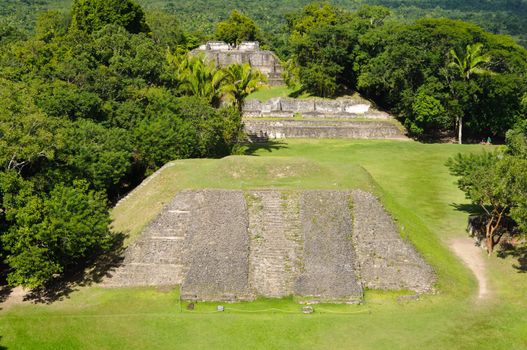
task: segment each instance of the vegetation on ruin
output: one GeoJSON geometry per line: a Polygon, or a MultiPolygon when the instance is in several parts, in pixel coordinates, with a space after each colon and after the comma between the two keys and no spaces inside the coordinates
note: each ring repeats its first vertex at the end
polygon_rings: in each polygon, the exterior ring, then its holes
{"type": "Polygon", "coordinates": [[[145,214],[153,216],[177,189],[212,187],[218,188],[263,187],[298,188],[373,187],[384,204],[397,220],[402,236],[411,240],[439,274],[438,295],[421,296],[419,301],[396,302],[397,297],[406,293],[367,291],[365,305],[315,305],[315,315],[302,315],[296,300],[261,300],[251,303],[227,304],[225,313],[215,313],[217,303],[197,303],[195,311],[187,311],[185,303],[180,310],[177,289],[171,292],[149,288],[121,289],[80,288],[62,301],[47,305],[22,305],[3,310],[0,319],[1,344],[10,348],[35,348],[46,349],[69,348],[97,349],[126,347],[131,349],[172,347],[176,344],[180,348],[253,348],[258,349],[312,347],[332,349],[355,347],[366,349],[451,348],[506,349],[522,348],[527,334],[525,309],[527,305],[522,293],[526,286],[525,276],[511,265],[519,266],[518,258],[486,259],[487,270],[491,291],[490,299],[482,301],[475,299],[477,285],[471,274],[447,249],[450,239],[465,236],[466,214],[462,206],[469,203],[455,186],[455,180],[444,165],[447,159],[459,152],[478,153],[485,149],[492,151],[492,146],[427,145],[414,142],[325,140],[299,140],[246,150],[251,156],[228,157],[222,160],[177,160],[138,190],[113,211],[116,229],[123,231],[134,230],[144,224],[140,214],[147,208],[158,208],[145,214]]]}
{"type": "MultiPolygon", "coordinates": [[[[453,348],[510,349],[526,347],[526,248],[508,249],[495,246],[503,216],[510,217],[519,233],[526,233],[527,52],[517,41],[525,43],[527,14],[525,1],[496,1],[479,2],[372,0],[373,7],[346,1],[310,4],[306,0],[236,2],[237,12],[223,1],[0,0],[0,281],[35,288],[28,298],[49,303],[10,305],[0,313],[0,348],[167,348],[348,348],[453,348]],[[92,282],[98,282],[106,271],[97,265],[121,251],[180,189],[201,188],[364,188],[376,193],[397,221],[402,236],[413,243],[438,274],[437,295],[423,295],[419,301],[396,301],[404,292],[367,291],[364,306],[320,305],[312,316],[300,315],[297,299],[261,300],[254,303],[230,305],[224,314],[214,313],[216,304],[201,302],[193,312],[183,310],[176,291],[141,289],[104,290],[92,285],[81,274],[88,268],[92,282]],[[332,97],[358,91],[395,115],[415,138],[433,141],[463,134],[459,141],[506,140],[506,147],[380,141],[302,140],[255,145],[243,143],[240,107],[246,97],[265,99],[283,95],[332,97]],[[254,92],[262,84],[262,76],[246,65],[219,69],[199,57],[189,57],[187,52],[205,40],[221,38],[233,42],[256,38],[283,58],[291,88],[280,87],[254,92]],[[485,261],[491,292],[487,300],[475,300],[476,280],[447,248],[452,238],[465,236],[466,218],[477,206],[487,215],[489,250],[497,249],[497,257],[485,261]],[[472,23],[442,18],[415,19],[425,13],[470,19],[493,32],[489,33],[472,23]],[[150,174],[155,174],[116,208],[111,207],[150,174]],[[515,34],[515,38],[494,33],[515,34]]],[[[0,299],[11,289],[1,288],[0,299]]]]}
{"type": "MultiPolygon", "coordinates": [[[[118,7],[113,2],[79,0],[74,3],[71,22],[60,12],[45,12],[38,18],[36,35],[26,39],[16,36],[0,45],[0,190],[0,256],[3,263],[0,268],[12,285],[21,284],[30,287],[41,287],[61,275],[71,273],[112,246],[108,225],[110,205],[136,185],[146,176],[171,160],[188,158],[221,157],[235,152],[242,137],[240,107],[243,99],[260,87],[264,80],[262,74],[247,65],[218,69],[200,57],[189,57],[183,48],[169,49],[164,45],[173,29],[154,21],[151,29],[147,27],[145,14],[135,2],[120,2],[118,7]],[[80,202],[75,206],[71,198],[77,196],[80,202]]],[[[185,36],[180,36],[181,44],[186,42],[185,36]]]]}

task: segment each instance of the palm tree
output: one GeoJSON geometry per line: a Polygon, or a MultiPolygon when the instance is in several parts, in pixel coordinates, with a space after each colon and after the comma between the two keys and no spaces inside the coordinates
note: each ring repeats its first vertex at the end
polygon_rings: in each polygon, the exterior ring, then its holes
{"type": "Polygon", "coordinates": [[[221,95],[220,87],[225,77],[223,70],[217,68],[214,62],[208,62],[203,56],[190,56],[186,53],[174,54],[167,52],[167,61],[175,70],[175,75],[178,82],[178,86],[181,92],[185,94],[201,97],[206,99],[213,105],[218,105],[220,101],[221,95]]]}
{"type": "MultiPolygon", "coordinates": [[[[491,72],[483,67],[482,66],[490,62],[490,56],[485,54],[480,54],[484,44],[478,43],[471,45],[467,45],[465,52],[459,54],[453,49],[450,50],[451,61],[448,66],[458,71],[461,77],[465,82],[469,82],[474,74],[487,74],[491,72]]],[[[463,115],[460,113],[457,118],[458,132],[458,140],[459,144],[462,144],[463,115]]]]}
{"type": "Polygon", "coordinates": [[[267,79],[259,70],[252,68],[249,64],[245,63],[246,64],[232,64],[224,68],[224,78],[221,90],[224,94],[224,97],[232,102],[237,107],[240,112],[242,108],[244,99],[253,92],[257,90],[266,83],[267,79]]]}
{"type": "Polygon", "coordinates": [[[221,95],[220,87],[225,76],[223,71],[217,68],[213,62],[208,62],[202,57],[187,57],[181,62],[180,69],[180,80],[181,78],[180,88],[188,94],[205,98],[213,105],[218,105],[221,95]]]}

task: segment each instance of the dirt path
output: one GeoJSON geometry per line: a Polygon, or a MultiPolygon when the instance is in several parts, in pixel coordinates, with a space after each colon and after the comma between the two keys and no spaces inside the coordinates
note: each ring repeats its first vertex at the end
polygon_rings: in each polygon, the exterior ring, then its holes
{"type": "Polygon", "coordinates": [[[489,296],[489,292],[485,268],[486,262],[481,249],[474,245],[474,240],[467,238],[460,238],[458,239],[452,240],[450,246],[457,256],[461,258],[466,265],[471,269],[478,281],[479,287],[479,292],[478,297],[480,300],[489,296]]]}
{"type": "Polygon", "coordinates": [[[24,296],[26,295],[27,291],[21,287],[15,287],[11,292],[9,296],[7,297],[5,301],[1,302],[0,303],[0,309],[7,309],[12,306],[20,304],[24,302],[24,296]]]}

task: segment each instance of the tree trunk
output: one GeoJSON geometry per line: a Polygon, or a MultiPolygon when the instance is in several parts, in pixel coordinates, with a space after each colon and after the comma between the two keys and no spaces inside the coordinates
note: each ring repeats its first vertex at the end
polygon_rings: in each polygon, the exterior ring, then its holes
{"type": "Polygon", "coordinates": [[[461,144],[462,144],[462,135],[463,123],[462,116],[459,116],[458,119],[458,143],[461,144]]]}
{"type": "Polygon", "coordinates": [[[494,242],[491,234],[486,237],[486,246],[487,254],[490,256],[492,254],[494,246],[494,242]]]}
{"type": "Polygon", "coordinates": [[[504,210],[500,212],[498,212],[497,217],[491,217],[490,221],[487,223],[486,228],[486,247],[488,255],[490,256],[493,252],[495,245],[499,243],[501,237],[502,236],[498,234],[496,242],[494,239],[494,235],[496,231],[499,227],[500,226],[503,215],[504,210]],[[495,218],[496,222],[494,223],[495,218]]]}

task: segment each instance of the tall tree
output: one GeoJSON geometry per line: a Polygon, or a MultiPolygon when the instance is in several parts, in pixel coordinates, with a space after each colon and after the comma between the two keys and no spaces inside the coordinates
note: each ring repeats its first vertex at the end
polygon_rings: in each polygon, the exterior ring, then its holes
{"type": "Polygon", "coordinates": [[[459,176],[458,186],[473,203],[483,210],[484,223],[485,227],[485,243],[486,249],[489,255],[493,252],[495,245],[498,244],[505,231],[500,228],[510,211],[515,205],[515,190],[518,190],[521,185],[516,177],[519,168],[512,157],[505,157],[501,154],[495,153],[484,153],[482,154],[467,154],[469,155],[458,154],[457,157],[450,159],[447,164],[452,175],[459,176]]]}
{"type": "Polygon", "coordinates": [[[244,99],[253,92],[259,89],[267,80],[265,76],[258,70],[253,68],[248,64],[234,64],[227,66],[224,70],[225,77],[221,89],[226,99],[231,100],[236,108],[241,111],[244,99]]]}
{"type": "Polygon", "coordinates": [[[185,54],[180,55],[168,53],[167,58],[169,62],[175,69],[175,73],[179,82],[179,90],[186,94],[207,99],[212,105],[218,105],[221,98],[221,94],[220,87],[225,76],[223,70],[217,68],[214,62],[207,61],[204,57],[198,56],[189,56],[185,54]]]}
{"type": "Polygon", "coordinates": [[[101,29],[108,24],[116,24],[126,28],[126,30],[132,33],[148,32],[149,29],[146,23],[144,11],[135,1],[131,0],[75,0],[73,4],[72,13],[72,24],[74,28],[90,33],[101,29]]]}
{"type": "Polygon", "coordinates": [[[254,41],[261,40],[261,36],[260,31],[253,20],[237,11],[233,10],[228,19],[217,24],[215,35],[218,40],[221,40],[231,44],[238,44],[244,41],[254,41]]]}
{"type": "MultiPolygon", "coordinates": [[[[468,83],[474,75],[489,73],[489,70],[485,69],[484,65],[490,62],[491,59],[489,55],[483,54],[481,52],[483,45],[482,43],[477,43],[473,45],[467,45],[465,52],[458,53],[453,49],[451,49],[450,54],[452,60],[449,64],[449,66],[457,70],[459,75],[464,82],[468,83]]],[[[459,144],[462,144],[463,125],[463,114],[459,113],[457,117],[458,135],[458,140],[459,144]]]]}

